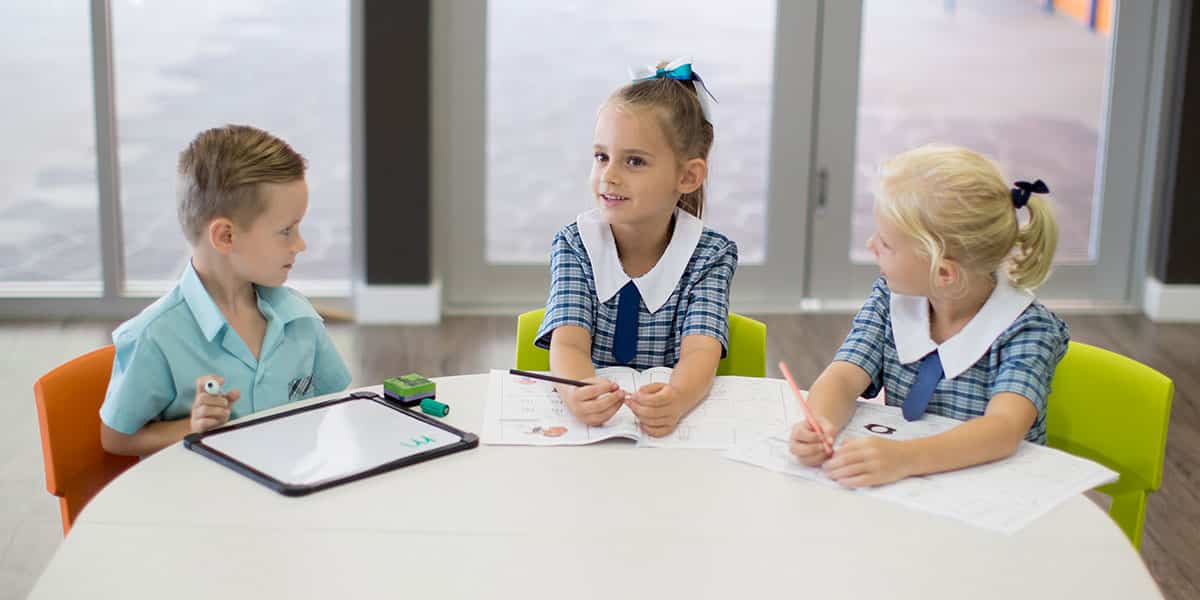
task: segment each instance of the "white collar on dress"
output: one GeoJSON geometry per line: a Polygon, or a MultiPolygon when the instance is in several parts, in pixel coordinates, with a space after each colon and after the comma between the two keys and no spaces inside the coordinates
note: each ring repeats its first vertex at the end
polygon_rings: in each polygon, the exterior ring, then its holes
{"type": "Polygon", "coordinates": [[[579,215],[576,220],[583,243],[592,267],[597,295],[600,302],[605,302],[615,296],[626,283],[632,280],[640,293],[643,301],[650,312],[655,312],[665,304],[677,286],[699,242],[703,228],[703,222],[686,211],[676,209],[674,230],[670,241],[663,255],[650,271],[640,277],[632,278],[626,274],[620,261],[610,226],[604,219],[602,209],[594,209],[579,215]]]}
{"type": "Polygon", "coordinates": [[[939,346],[933,342],[930,336],[929,307],[927,298],[893,293],[890,302],[892,326],[898,357],[901,363],[908,364],[919,360],[933,350],[937,349],[946,379],[953,379],[968,369],[986,353],[994,342],[1035,299],[1028,291],[1014,289],[1007,281],[1007,276],[1002,272],[996,274],[996,287],[978,313],[957,333],[939,346]]]}

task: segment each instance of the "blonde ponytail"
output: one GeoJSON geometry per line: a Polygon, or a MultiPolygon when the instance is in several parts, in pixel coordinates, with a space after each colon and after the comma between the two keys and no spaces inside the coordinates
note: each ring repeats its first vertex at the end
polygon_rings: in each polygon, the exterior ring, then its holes
{"type": "Polygon", "coordinates": [[[1019,227],[1013,255],[1008,273],[1010,282],[1015,288],[1034,289],[1043,284],[1049,276],[1058,239],[1058,228],[1052,208],[1045,197],[1038,195],[1031,195],[1025,207],[1029,213],[1029,219],[1027,223],[1019,227]]]}

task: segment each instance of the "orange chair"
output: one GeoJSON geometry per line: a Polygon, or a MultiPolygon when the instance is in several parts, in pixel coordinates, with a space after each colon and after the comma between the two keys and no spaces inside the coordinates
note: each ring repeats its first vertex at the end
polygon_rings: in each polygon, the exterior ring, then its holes
{"type": "Polygon", "coordinates": [[[34,385],[48,492],[59,497],[64,536],[68,533],[75,518],[88,501],[111,480],[137,462],[138,458],[114,455],[106,452],[101,445],[99,409],[103,401],[111,374],[115,349],[109,345],[73,359],[45,374],[34,385]]]}

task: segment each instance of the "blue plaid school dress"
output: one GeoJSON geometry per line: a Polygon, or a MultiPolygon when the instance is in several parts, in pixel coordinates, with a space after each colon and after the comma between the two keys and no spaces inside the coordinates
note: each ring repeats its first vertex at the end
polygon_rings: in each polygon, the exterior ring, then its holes
{"type": "Polygon", "coordinates": [[[682,210],[676,210],[674,230],[666,251],[652,270],[639,278],[630,278],[622,269],[610,229],[597,209],[583,214],[556,234],[551,249],[551,284],[544,318],[534,344],[548,349],[553,330],[564,325],[574,325],[586,329],[592,335],[592,361],[597,368],[625,364],[640,370],[657,366],[676,366],[683,337],[690,335],[708,335],[721,342],[723,357],[728,349],[728,312],[730,287],[737,264],[737,245],[723,235],[704,226],[699,219],[682,210]],[[642,297],[638,307],[636,353],[630,363],[620,363],[613,355],[618,309],[618,292],[631,280],[642,297]]]}

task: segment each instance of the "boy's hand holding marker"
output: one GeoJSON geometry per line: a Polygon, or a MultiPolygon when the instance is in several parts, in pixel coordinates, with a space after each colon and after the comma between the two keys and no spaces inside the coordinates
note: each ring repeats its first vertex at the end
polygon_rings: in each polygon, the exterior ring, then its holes
{"type": "Polygon", "coordinates": [[[196,380],[196,391],[191,412],[191,432],[196,433],[201,433],[225,424],[230,418],[232,405],[240,396],[240,390],[233,390],[226,393],[221,392],[224,379],[217,375],[203,375],[196,380]]]}

